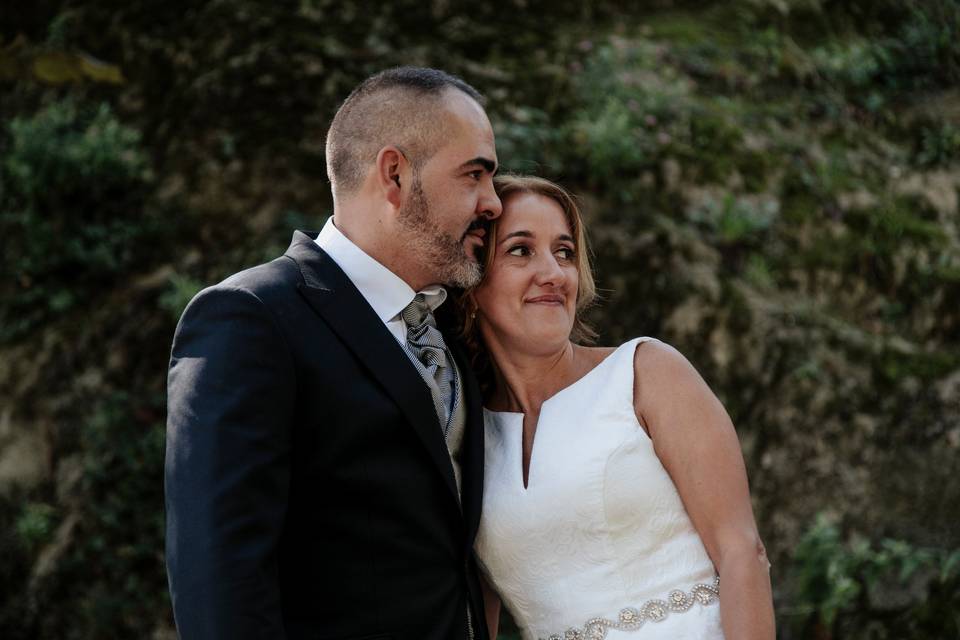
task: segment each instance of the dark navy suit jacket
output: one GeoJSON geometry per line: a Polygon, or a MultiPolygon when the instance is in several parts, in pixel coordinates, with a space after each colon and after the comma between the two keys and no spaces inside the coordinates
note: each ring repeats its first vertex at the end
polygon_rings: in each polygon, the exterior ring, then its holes
{"type": "Polygon", "coordinates": [[[446,640],[467,638],[466,601],[471,601],[477,638],[487,637],[472,548],[482,503],[483,431],[479,390],[461,351],[450,341],[465,381],[468,421],[464,443],[462,509],[458,500],[453,471],[428,389],[396,340],[336,264],[305,234],[298,231],[284,257],[235,275],[198,295],[185,310],[174,337],[169,375],[166,467],[167,567],[177,627],[183,640],[303,639],[322,640],[446,640]]]}

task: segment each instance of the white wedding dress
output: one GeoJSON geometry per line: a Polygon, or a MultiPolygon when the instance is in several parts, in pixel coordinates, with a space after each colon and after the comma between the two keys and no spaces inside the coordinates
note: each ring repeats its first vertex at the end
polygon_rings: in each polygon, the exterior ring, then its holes
{"type": "Polygon", "coordinates": [[[721,640],[719,585],[714,568],[670,478],[653,449],[652,442],[636,419],[633,403],[633,365],[636,346],[651,338],[637,338],[622,345],[589,373],[542,404],[525,490],[522,477],[522,413],[485,411],[485,477],[482,519],[475,546],[482,570],[521,629],[523,640],[678,640],[721,640]]]}

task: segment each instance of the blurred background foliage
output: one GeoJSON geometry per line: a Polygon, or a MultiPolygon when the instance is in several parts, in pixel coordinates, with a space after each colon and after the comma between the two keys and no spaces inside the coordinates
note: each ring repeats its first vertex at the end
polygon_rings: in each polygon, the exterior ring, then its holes
{"type": "MultiPolygon", "coordinates": [[[[398,63],[438,66],[462,76],[486,93],[503,166],[554,178],[580,194],[589,218],[604,303],[593,312],[606,344],[647,333],[674,343],[694,362],[730,410],[743,444],[760,528],[771,554],[780,637],[829,639],[960,638],[960,313],[960,4],[955,0],[660,0],[624,3],[517,0],[465,5],[438,0],[377,3],[320,0],[175,2],[62,1],[6,4],[0,16],[0,549],[0,634],[5,638],[174,638],[162,556],[162,467],[165,369],[172,332],[182,307],[199,288],[283,252],[294,228],[319,228],[331,206],[323,159],[323,132],[339,102],[360,79],[398,63]]],[[[518,637],[506,618],[502,637],[518,637]]]]}

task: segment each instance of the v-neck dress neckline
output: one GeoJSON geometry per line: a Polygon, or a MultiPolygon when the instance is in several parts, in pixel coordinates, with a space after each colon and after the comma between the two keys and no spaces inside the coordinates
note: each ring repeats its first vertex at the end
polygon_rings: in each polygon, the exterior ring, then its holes
{"type": "Polygon", "coordinates": [[[632,343],[626,343],[616,348],[583,375],[558,391],[542,402],[534,430],[534,440],[531,446],[530,462],[524,475],[522,450],[523,446],[523,422],[526,416],[525,412],[495,411],[483,407],[484,414],[510,425],[511,429],[519,427],[520,471],[520,486],[524,494],[529,490],[533,469],[534,454],[536,450],[538,438],[541,434],[540,426],[543,421],[545,410],[555,401],[560,401],[565,394],[572,393],[580,386],[587,384],[592,375],[602,373],[603,367],[616,357],[618,353],[632,343]],[[526,482],[523,481],[526,474],[526,482]]]}

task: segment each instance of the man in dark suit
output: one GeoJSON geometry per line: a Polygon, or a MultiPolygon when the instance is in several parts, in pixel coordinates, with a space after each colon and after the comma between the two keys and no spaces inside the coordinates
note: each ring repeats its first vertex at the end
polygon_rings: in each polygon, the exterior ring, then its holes
{"type": "Polygon", "coordinates": [[[200,293],[185,310],[174,339],[169,375],[166,473],[167,563],[176,623],[182,639],[455,640],[488,636],[472,546],[481,511],[483,454],[482,407],[476,382],[452,335],[439,332],[433,314],[447,295],[440,285],[471,286],[481,277],[475,250],[484,243],[481,221],[499,216],[501,209],[491,181],[497,163],[492,130],[476,90],[453,76],[431,69],[399,68],[368,78],[343,102],[327,134],[327,162],[334,198],[334,215],[316,238],[297,231],[284,257],[240,273],[200,293]]]}

